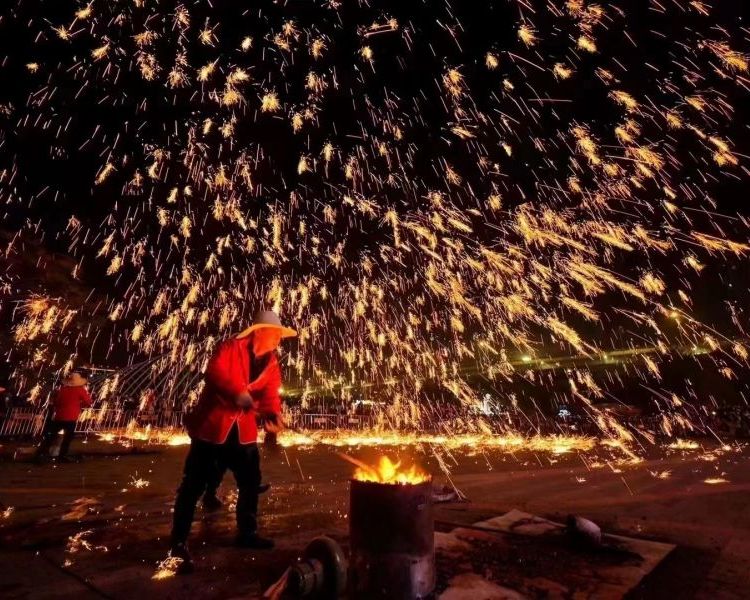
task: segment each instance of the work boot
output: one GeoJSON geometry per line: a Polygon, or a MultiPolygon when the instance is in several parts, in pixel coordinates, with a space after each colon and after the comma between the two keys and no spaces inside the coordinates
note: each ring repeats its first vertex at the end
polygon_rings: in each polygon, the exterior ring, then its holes
{"type": "Polygon", "coordinates": [[[203,503],[203,509],[207,512],[215,512],[221,509],[223,505],[222,501],[214,494],[206,494],[203,498],[202,505],[203,503]]]}
{"type": "Polygon", "coordinates": [[[238,534],[236,541],[236,545],[242,548],[261,550],[270,550],[274,548],[274,541],[270,539],[261,537],[256,533],[251,534],[238,534]]]}
{"type": "Polygon", "coordinates": [[[178,566],[175,573],[183,575],[192,573],[194,570],[194,564],[191,556],[185,543],[178,543],[173,545],[170,551],[169,556],[173,558],[178,558],[182,560],[178,566]]]}

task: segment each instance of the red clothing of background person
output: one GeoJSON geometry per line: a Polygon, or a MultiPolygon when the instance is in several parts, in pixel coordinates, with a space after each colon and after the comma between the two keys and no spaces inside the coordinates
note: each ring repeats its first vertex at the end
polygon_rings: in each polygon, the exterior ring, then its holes
{"type": "Polygon", "coordinates": [[[42,459],[48,456],[49,450],[59,431],[63,430],[63,438],[60,448],[59,457],[61,461],[67,460],[67,454],[75,432],[76,422],[83,408],[90,406],[92,402],[91,398],[85,387],[87,381],[78,373],[73,372],[63,380],[63,384],[56,394],[51,403],[54,410],[52,417],[48,421],[44,431],[43,438],[36,454],[37,459],[42,459]]]}
{"type": "Polygon", "coordinates": [[[64,385],[57,392],[52,402],[54,409],[54,414],[53,419],[56,421],[76,421],[80,415],[82,409],[91,406],[92,400],[88,392],[84,386],[72,386],[64,385]]]}

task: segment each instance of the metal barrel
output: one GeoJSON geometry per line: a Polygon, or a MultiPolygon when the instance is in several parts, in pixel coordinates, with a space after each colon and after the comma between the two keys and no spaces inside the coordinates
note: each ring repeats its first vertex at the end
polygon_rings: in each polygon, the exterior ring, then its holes
{"type": "Polygon", "coordinates": [[[364,599],[416,600],[427,597],[435,588],[434,524],[431,481],[415,484],[394,485],[352,480],[350,491],[350,592],[353,597],[364,599]]]}

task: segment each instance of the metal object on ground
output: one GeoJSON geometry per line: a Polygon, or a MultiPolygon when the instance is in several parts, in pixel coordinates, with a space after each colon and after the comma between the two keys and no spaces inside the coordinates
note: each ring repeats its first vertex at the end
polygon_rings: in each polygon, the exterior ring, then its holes
{"type": "Polygon", "coordinates": [[[316,598],[320,600],[335,600],[344,592],[346,585],[347,563],[342,550],[338,543],[326,536],[321,536],[312,540],[305,549],[302,561],[290,569],[288,576],[286,589],[293,597],[302,598],[316,598]]]}
{"type": "Polygon", "coordinates": [[[601,547],[602,543],[602,532],[600,527],[590,520],[585,518],[573,515],[568,515],[566,522],[566,532],[573,543],[591,548],[601,547]]]}
{"type": "Polygon", "coordinates": [[[386,484],[352,480],[350,496],[350,582],[349,586],[351,597],[361,599],[415,600],[427,597],[435,588],[434,525],[432,498],[432,481],[428,480],[417,484],[386,484]]]}

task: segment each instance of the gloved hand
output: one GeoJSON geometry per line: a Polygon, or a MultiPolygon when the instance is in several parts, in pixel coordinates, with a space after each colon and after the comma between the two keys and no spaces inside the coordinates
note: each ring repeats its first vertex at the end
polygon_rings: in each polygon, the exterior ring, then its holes
{"type": "Polygon", "coordinates": [[[258,403],[253,398],[250,393],[246,392],[242,392],[235,397],[235,402],[238,407],[245,409],[256,409],[258,403]]]}

